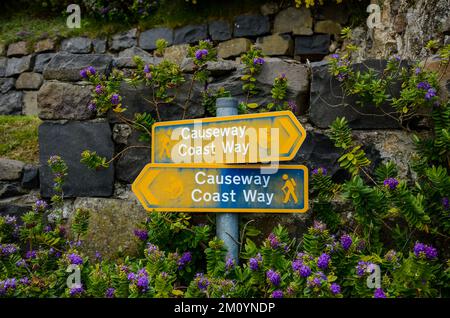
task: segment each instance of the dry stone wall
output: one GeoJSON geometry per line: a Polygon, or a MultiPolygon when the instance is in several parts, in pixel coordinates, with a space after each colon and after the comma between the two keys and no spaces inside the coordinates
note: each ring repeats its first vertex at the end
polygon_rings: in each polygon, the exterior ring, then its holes
{"type": "MultiPolygon", "coordinates": [[[[149,149],[135,148],[118,158],[115,164],[102,171],[91,171],[80,163],[80,153],[87,148],[109,158],[128,145],[145,145],[130,127],[120,122],[113,113],[99,119],[87,109],[92,87],[81,81],[79,70],[91,65],[100,73],[107,74],[115,67],[126,71],[135,67],[132,57],[138,55],[148,63],[159,64],[162,58],[154,55],[156,39],[163,38],[169,43],[163,58],[179,64],[189,79],[193,62],[185,58],[189,44],[208,38],[217,45],[219,61],[207,63],[212,75],[207,88],[214,90],[223,87],[240,100],[245,99],[240,78],[244,71],[238,57],[253,45],[260,47],[267,59],[256,79],[261,92],[249,101],[264,104],[269,103],[274,77],[284,73],[288,79],[288,99],[295,101],[298,106],[295,112],[307,131],[306,141],[293,162],[305,164],[310,168],[326,167],[336,180],[346,176],[337,163],[340,154],[326,135],[326,128],[338,116],[346,116],[354,130],[354,134],[365,146],[365,150],[374,164],[393,159],[399,164],[401,176],[410,176],[408,158],[413,150],[409,134],[399,129],[397,122],[385,117],[373,107],[356,108],[354,100],[343,98],[339,83],[329,76],[324,58],[339,49],[342,43],[338,35],[342,27],[348,23],[349,16],[344,7],[326,6],[312,13],[310,9],[280,8],[274,3],[261,7],[261,14],[238,15],[233,23],[223,20],[215,20],[199,25],[189,25],[176,29],[161,27],[148,30],[131,30],[105,38],[92,39],[85,37],[67,38],[58,43],[48,39],[39,41],[32,49],[23,41],[0,48],[0,115],[15,114],[37,115],[44,121],[39,128],[40,166],[31,166],[14,160],[0,159],[0,214],[23,214],[39,196],[48,197],[52,195],[52,180],[46,161],[50,155],[59,154],[69,165],[69,175],[65,186],[65,213],[69,219],[76,207],[92,207],[95,211],[90,231],[88,249],[92,253],[103,246],[103,255],[114,257],[113,251],[120,247],[132,252],[135,248],[132,233],[134,226],[146,215],[130,191],[130,184],[150,158],[149,149]]],[[[386,1],[389,16],[402,14],[405,24],[403,28],[390,21],[384,32],[396,32],[409,41],[414,28],[410,20],[418,15],[425,17],[415,9],[421,3],[435,4],[439,8],[445,1],[419,0],[414,8],[405,6],[404,1],[386,1]]],[[[362,26],[353,30],[366,53],[359,58],[373,58],[362,64],[354,64],[355,69],[363,69],[367,65],[380,69],[385,65],[379,49],[387,44],[379,30],[375,30],[375,41],[370,42],[366,28],[362,26]]],[[[312,216],[308,213],[303,215],[262,215],[248,214],[242,217],[242,222],[255,217],[258,227],[267,231],[280,221],[300,236],[312,216]]],[[[124,83],[120,91],[124,105],[128,110],[123,115],[132,119],[133,113],[153,110],[144,99],[151,93],[144,87],[131,87],[124,83]]],[[[181,119],[183,104],[189,89],[187,84],[178,89],[177,100],[160,111],[163,120],[181,119]]],[[[207,114],[200,97],[205,87],[195,84],[186,118],[202,118],[207,114]]],[[[442,40],[448,41],[449,28],[444,26],[437,34],[442,40]]],[[[409,57],[418,57],[422,52],[410,51],[409,57]]],[[[444,20],[443,14],[439,13],[439,21],[444,20]]],[[[398,46],[400,52],[407,47],[398,46]]],[[[426,35],[438,32],[431,30],[426,35]]]]}

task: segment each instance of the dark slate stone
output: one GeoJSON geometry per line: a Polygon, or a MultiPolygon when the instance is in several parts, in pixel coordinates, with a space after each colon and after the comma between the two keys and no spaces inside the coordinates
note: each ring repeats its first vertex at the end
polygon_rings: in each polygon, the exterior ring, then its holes
{"type": "Polygon", "coordinates": [[[203,24],[201,25],[189,25],[179,28],[174,31],[174,44],[186,44],[194,43],[200,40],[206,39],[207,37],[207,25],[203,24]]]}
{"type": "Polygon", "coordinates": [[[0,77],[4,77],[6,73],[7,62],[7,58],[1,57],[0,58],[0,77]]]}
{"type": "Polygon", "coordinates": [[[86,37],[73,37],[75,38],[71,38],[63,40],[61,44],[61,50],[76,54],[83,54],[90,53],[92,49],[92,40],[86,37]]]}
{"type": "Polygon", "coordinates": [[[320,60],[324,56],[329,53],[330,39],[330,34],[317,34],[310,36],[299,36],[295,37],[295,46],[294,55],[298,55],[309,59],[312,61],[320,60]]]}
{"type": "Polygon", "coordinates": [[[42,73],[43,72],[45,67],[56,54],[57,53],[42,53],[44,54],[40,54],[36,55],[35,59],[34,72],[42,73]]]}
{"type": "MultiPolygon", "coordinates": [[[[384,115],[383,112],[390,113],[395,110],[389,105],[382,105],[380,109],[372,105],[367,105],[361,106],[356,104],[358,97],[349,97],[341,98],[344,94],[339,82],[329,75],[327,61],[311,63],[312,73],[312,79],[310,95],[310,119],[313,124],[321,128],[328,128],[331,123],[338,117],[344,116],[348,120],[350,127],[357,129],[394,129],[399,128],[398,122],[394,119],[384,115]]],[[[359,63],[354,65],[354,68],[362,71],[369,67],[374,68],[381,72],[384,68],[387,62],[379,60],[366,60],[363,65],[359,63]]],[[[401,85],[397,83],[390,88],[392,95],[397,96],[401,85]]]]}
{"type": "Polygon", "coordinates": [[[41,195],[46,198],[50,197],[54,194],[52,189],[53,177],[47,163],[48,158],[53,155],[60,155],[68,166],[68,175],[65,183],[63,189],[65,197],[100,197],[111,196],[113,192],[114,174],[114,169],[113,165],[106,169],[101,169],[98,171],[93,171],[80,162],[81,153],[85,150],[95,151],[100,156],[111,158],[114,152],[114,146],[112,141],[110,125],[106,122],[85,122],[72,121],[68,122],[45,122],[39,126],[40,171],[39,172],[41,195]]]}
{"type": "Polygon", "coordinates": [[[28,189],[32,189],[40,187],[39,186],[39,166],[27,165],[24,168],[21,183],[22,188],[28,189]]]}
{"type": "MultiPolygon", "coordinates": [[[[151,148],[129,148],[117,161],[115,167],[116,178],[120,181],[128,183],[132,183],[136,178],[143,168],[147,163],[151,162],[151,148]]],[[[149,146],[150,142],[139,141],[139,137],[142,132],[134,131],[128,138],[127,142],[127,146],[149,146]]]]}
{"type": "Polygon", "coordinates": [[[51,80],[49,79],[64,81],[78,81],[82,80],[80,73],[81,70],[89,66],[93,66],[99,74],[105,74],[109,73],[112,61],[112,57],[108,55],[98,54],[73,54],[62,52],[54,56],[44,69],[43,75],[46,80],[51,80]]]}
{"type": "MultiPolygon", "coordinates": [[[[159,109],[162,120],[166,121],[169,120],[178,120],[183,118],[183,114],[185,105],[185,101],[188,99],[191,82],[192,75],[186,75],[186,81],[182,85],[176,88],[168,90],[169,94],[175,96],[174,101],[169,105],[163,105],[159,107],[159,109]]],[[[197,81],[195,81],[193,86],[187,106],[185,114],[185,119],[190,118],[200,118],[204,117],[205,113],[205,108],[202,104],[202,93],[204,90],[204,86],[197,81]]]]}
{"type": "Polygon", "coordinates": [[[16,204],[6,203],[0,203],[0,215],[2,216],[11,215],[9,216],[14,216],[16,217],[18,222],[17,223],[21,224],[21,220],[20,217],[31,210],[32,206],[31,204],[28,206],[16,204]]]}
{"type": "Polygon", "coordinates": [[[131,29],[129,31],[117,34],[113,36],[111,41],[110,44],[110,49],[113,51],[119,51],[123,49],[129,48],[137,45],[137,29],[131,29]]]}
{"type": "Polygon", "coordinates": [[[23,105],[22,97],[23,99],[23,93],[18,91],[11,91],[5,94],[0,94],[0,115],[16,115],[21,114],[23,105]]]}
{"type": "Polygon", "coordinates": [[[308,131],[305,140],[297,154],[294,160],[296,163],[307,165],[310,170],[321,167],[323,167],[327,169],[330,175],[334,175],[340,168],[337,161],[340,156],[340,150],[334,146],[333,142],[324,134],[312,131],[308,131]]]}
{"type": "Polygon", "coordinates": [[[34,63],[34,56],[32,55],[28,55],[26,56],[17,58],[15,57],[8,59],[5,74],[6,77],[15,76],[27,71],[31,71],[33,69],[34,63]]]}
{"type": "MultiPolygon", "coordinates": [[[[134,113],[152,112],[154,110],[154,106],[146,101],[152,99],[152,93],[150,89],[143,84],[136,87],[133,86],[122,81],[120,88],[119,93],[122,97],[122,107],[127,110],[119,115],[122,117],[124,117],[130,120],[134,120],[134,113]]],[[[109,112],[108,117],[109,121],[113,123],[122,123],[117,114],[113,112],[109,112]]]]}
{"type": "Polygon", "coordinates": [[[14,183],[0,182],[0,199],[1,199],[18,196],[26,193],[27,192],[23,189],[22,189],[19,183],[15,182],[14,183]]]}
{"type": "Polygon", "coordinates": [[[7,93],[9,91],[14,88],[15,84],[15,79],[13,78],[0,78],[0,93],[3,94],[7,93]]]}
{"type": "Polygon", "coordinates": [[[213,21],[209,22],[208,26],[210,35],[212,40],[217,41],[225,41],[231,39],[232,35],[232,30],[231,25],[227,21],[221,20],[216,20],[218,21],[213,21]]]}
{"type": "Polygon", "coordinates": [[[107,42],[105,39],[94,39],[92,42],[94,50],[95,53],[99,54],[103,54],[106,52],[106,48],[107,42]]]}
{"type": "Polygon", "coordinates": [[[139,46],[144,49],[147,50],[152,50],[156,49],[156,41],[159,39],[165,39],[168,43],[169,46],[173,44],[173,39],[174,37],[173,30],[168,28],[155,28],[143,32],[140,34],[139,41],[139,46]]]}
{"type": "Polygon", "coordinates": [[[234,37],[254,37],[267,34],[270,32],[270,22],[268,16],[256,15],[243,15],[235,18],[234,29],[234,37]]]}

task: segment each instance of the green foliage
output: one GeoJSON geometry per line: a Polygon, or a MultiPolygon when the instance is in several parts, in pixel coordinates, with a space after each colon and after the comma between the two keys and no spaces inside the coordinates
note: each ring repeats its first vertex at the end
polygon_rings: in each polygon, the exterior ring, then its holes
{"type": "Polygon", "coordinates": [[[331,129],[329,134],[330,138],[334,142],[335,146],[343,149],[346,151],[338,160],[340,166],[348,171],[353,175],[357,175],[363,167],[370,165],[370,160],[366,156],[365,152],[359,145],[355,146],[352,139],[351,131],[345,118],[338,118],[331,124],[330,129],[331,129]]]}
{"type": "Polygon", "coordinates": [[[77,238],[77,240],[86,235],[89,227],[90,210],[81,208],[77,208],[75,212],[72,223],[71,228],[73,233],[77,238]]]}
{"type": "Polygon", "coordinates": [[[209,276],[214,277],[221,277],[225,271],[225,262],[224,262],[227,251],[222,240],[216,238],[209,242],[209,247],[205,250],[207,266],[207,272],[209,276]]]}
{"type": "Polygon", "coordinates": [[[98,170],[101,168],[108,168],[109,166],[109,161],[108,163],[106,159],[107,158],[99,156],[95,151],[92,151],[86,150],[82,152],[80,162],[84,164],[89,168],[94,170],[98,170]]]}
{"type": "Polygon", "coordinates": [[[157,39],[155,43],[156,44],[156,48],[155,53],[157,56],[163,56],[168,45],[168,41],[164,39],[157,39]]]}
{"type": "Polygon", "coordinates": [[[217,98],[226,97],[231,97],[231,93],[223,88],[223,86],[216,91],[214,92],[209,89],[203,92],[202,95],[202,105],[204,106],[208,113],[211,117],[215,117],[216,115],[216,102],[217,98]]]}
{"type": "Polygon", "coordinates": [[[145,113],[135,113],[134,115],[134,119],[133,128],[137,130],[142,132],[140,136],[139,137],[139,141],[148,142],[152,141],[151,140],[151,133],[152,127],[153,125],[156,121],[150,113],[149,113],[143,112],[145,113]]]}
{"type": "Polygon", "coordinates": [[[259,91],[256,85],[256,80],[255,76],[261,71],[262,65],[265,63],[262,52],[259,48],[252,47],[248,52],[244,53],[241,57],[241,61],[245,67],[245,74],[240,78],[244,83],[242,87],[243,91],[247,93],[247,96],[255,95],[259,91]]]}
{"type": "Polygon", "coordinates": [[[349,148],[353,143],[352,139],[351,130],[348,125],[348,123],[345,117],[338,118],[337,117],[333,122],[330,127],[330,131],[329,136],[334,143],[335,147],[341,148],[345,150],[349,148]]]}

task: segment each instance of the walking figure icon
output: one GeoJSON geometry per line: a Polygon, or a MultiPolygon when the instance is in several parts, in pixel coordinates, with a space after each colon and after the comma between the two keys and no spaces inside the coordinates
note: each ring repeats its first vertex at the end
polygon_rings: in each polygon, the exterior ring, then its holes
{"type": "Polygon", "coordinates": [[[284,194],[284,198],[283,203],[285,204],[289,202],[291,198],[293,199],[296,204],[298,203],[298,199],[296,194],[295,191],[296,187],[296,183],[294,179],[289,177],[286,173],[282,177],[282,178],[285,182],[285,183],[281,190],[282,190],[284,194]]]}

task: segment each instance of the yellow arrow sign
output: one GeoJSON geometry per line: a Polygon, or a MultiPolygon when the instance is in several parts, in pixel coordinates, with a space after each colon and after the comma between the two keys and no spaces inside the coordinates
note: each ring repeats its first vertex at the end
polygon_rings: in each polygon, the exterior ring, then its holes
{"type": "Polygon", "coordinates": [[[277,170],[271,170],[259,165],[222,165],[210,164],[199,165],[191,164],[147,164],[131,186],[133,191],[146,210],[166,211],[171,212],[180,211],[189,212],[305,212],[308,208],[308,172],[306,167],[301,165],[280,165],[277,170]]]}
{"type": "Polygon", "coordinates": [[[152,162],[157,163],[246,163],[288,161],[293,159],[306,137],[306,132],[292,112],[288,111],[275,112],[213,118],[185,120],[180,121],[162,122],[153,125],[152,138],[152,162]]]}

